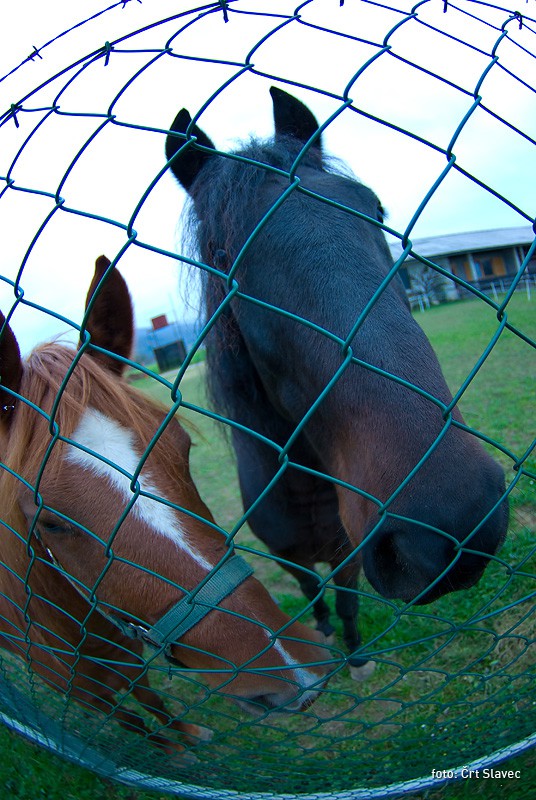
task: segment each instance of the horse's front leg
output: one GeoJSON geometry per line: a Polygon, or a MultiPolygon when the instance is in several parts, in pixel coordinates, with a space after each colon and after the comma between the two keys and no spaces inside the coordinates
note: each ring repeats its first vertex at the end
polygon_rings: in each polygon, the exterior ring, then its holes
{"type": "MultiPolygon", "coordinates": [[[[332,569],[336,570],[334,580],[337,588],[336,593],[336,610],[343,626],[343,638],[350,655],[348,659],[351,675],[354,680],[364,680],[372,674],[375,666],[373,662],[357,653],[361,645],[361,638],[358,626],[359,600],[357,590],[357,583],[360,570],[360,559],[354,558],[337,571],[337,566],[341,563],[345,554],[344,550],[339,553],[339,557],[331,562],[332,569]]],[[[351,551],[349,546],[347,555],[351,551]]]]}
{"type": "MultiPolygon", "coordinates": [[[[330,621],[330,609],[323,597],[320,578],[315,569],[318,552],[318,506],[326,492],[333,500],[323,512],[322,517],[327,516],[327,528],[335,530],[339,526],[335,495],[330,485],[298,470],[290,469],[283,473],[259,504],[258,499],[280,469],[276,451],[263,445],[240,432],[234,432],[233,437],[237,458],[241,492],[245,510],[255,505],[254,511],[249,515],[248,522],[254,534],[267,545],[272,554],[290,563],[282,565],[297,580],[306,599],[311,602],[317,630],[325,636],[328,643],[335,631],[330,621]]],[[[306,453],[307,464],[312,458],[306,453]]]]}
{"type": "Polygon", "coordinates": [[[296,567],[285,564],[285,568],[298,582],[302,592],[306,599],[312,603],[312,609],[316,624],[316,628],[325,638],[327,644],[333,644],[335,629],[330,620],[330,608],[324,599],[323,592],[319,596],[321,579],[314,567],[314,563],[300,560],[293,553],[292,560],[296,563],[296,567]]]}

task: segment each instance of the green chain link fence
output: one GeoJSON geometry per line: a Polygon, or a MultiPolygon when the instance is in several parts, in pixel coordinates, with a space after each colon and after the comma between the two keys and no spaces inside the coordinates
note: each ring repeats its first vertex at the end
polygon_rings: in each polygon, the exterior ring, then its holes
{"type": "MultiPolygon", "coordinates": [[[[468,295],[466,319],[474,319],[479,338],[472,364],[453,372],[455,401],[489,404],[473,399],[472,391],[501,349],[522,362],[520,383],[511,391],[512,407],[502,408],[505,431],[516,406],[530,409],[530,392],[534,393],[534,313],[518,289],[527,278],[536,243],[532,244],[506,293],[491,295],[421,254],[411,237],[421,217],[454,176],[462,176],[477,196],[509,208],[519,223],[534,224],[533,209],[509,198],[491,177],[484,180],[457,156],[457,146],[475,114],[483,114],[511,136],[523,152],[536,144],[533,134],[505,114],[500,116],[484,90],[490,73],[500,72],[523,90],[529,108],[535,108],[536,22],[530,2],[524,14],[489,2],[426,0],[413,6],[403,3],[321,3],[309,0],[291,11],[288,3],[230,2],[179,5],[176,14],[124,33],[134,2],[118,2],[38,48],[0,80],[0,87],[9,97],[10,80],[39,63],[41,83],[18,99],[12,97],[0,122],[6,143],[1,166],[0,220],[17,210],[18,193],[49,204],[31,233],[3,230],[3,243],[17,236],[22,257],[1,279],[12,291],[10,306],[2,309],[15,326],[24,309],[40,311],[80,332],[81,322],[58,311],[62,285],[49,286],[40,248],[59,215],[74,225],[80,219],[114,232],[113,264],[122,267],[134,249],[177,269],[204,270],[206,265],[162,245],[144,225],[144,209],[157,194],[166,170],[162,154],[166,129],[122,117],[123,95],[134,92],[141,107],[151,82],[166,79],[172,112],[182,104],[186,65],[190,76],[189,97],[195,97],[196,70],[210,75],[214,89],[196,100],[198,109],[223,108],[222,99],[244,79],[258,81],[260,95],[273,81],[329,99],[336,110],[322,123],[325,130],[342,116],[353,114],[395,137],[404,137],[422,153],[441,157],[444,161],[403,231],[377,224],[398,241],[402,250],[388,281],[412,258],[454,283],[468,295]],[[445,146],[430,140],[352,99],[373,65],[394,58],[414,76],[422,76],[452,91],[459,100],[460,113],[445,146]],[[110,131],[136,133],[138,146],[154,150],[156,168],[143,191],[129,197],[129,211],[123,216],[109,216],[70,198],[78,169],[93,157],[95,144],[110,131]],[[256,65],[265,43],[290,42],[298,35],[321,35],[356,45],[359,56],[336,90],[324,90],[290,74],[271,74],[256,65]],[[46,187],[17,178],[24,156],[47,126],[67,125],[73,117],[85,119],[91,130],[59,181],[46,187]],[[222,42],[234,25],[264,25],[262,37],[234,53],[232,59],[214,58],[201,47],[194,53],[190,37],[219,19],[222,42]],[[102,15],[114,31],[121,13],[122,32],[91,52],[46,72],[47,60],[102,15]],[[397,32],[406,27],[434,34],[446,53],[441,74],[397,51],[397,32]],[[373,38],[360,30],[343,30],[338,18],[345,7],[358,5],[375,11],[379,22],[373,38]],[[480,66],[473,90],[452,79],[452,52],[473,52],[480,66]],[[62,97],[80,84],[96,87],[92,109],[64,110],[62,97]],[[111,103],[99,101],[98,90],[111,71],[120,86],[111,103]],[[522,57],[528,72],[518,75],[502,63],[502,54],[513,49],[522,57]],[[44,304],[25,284],[40,269],[43,296],[59,298],[44,304]],[[430,7],[443,13],[441,26],[428,21],[430,7]],[[323,17],[310,16],[321,5],[323,17]]],[[[6,725],[45,747],[101,774],[140,788],[155,789],[192,797],[387,797],[416,792],[469,769],[483,770],[529,748],[536,741],[534,679],[534,522],[536,510],[533,417],[527,412],[516,434],[498,432],[482,413],[473,428],[505,467],[513,517],[508,539],[477,588],[418,609],[380,599],[363,581],[360,591],[367,656],[377,664],[374,676],[358,685],[343,670],[334,675],[316,703],[301,714],[250,718],[213,693],[191,673],[172,674],[167,664],[148,651],[146,666],[152,685],[175,713],[214,730],[213,740],[195,746],[196,762],[189,765],[155,750],[145,739],[121,731],[110,714],[88,714],[69,698],[51,691],[34,672],[32,664],[1,654],[0,713],[6,725]]],[[[198,336],[176,378],[168,379],[130,361],[143,385],[197,425],[221,462],[209,469],[203,462],[203,442],[194,456],[194,477],[226,536],[249,561],[288,614],[301,616],[306,605],[281,568],[252,537],[240,509],[236,480],[228,477],[230,456],[218,434],[231,423],[209,409],[191,367],[209,329],[206,325],[198,336]]],[[[89,263],[104,249],[96,239],[79,241],[80,258],[89,263]]],[[[349,342],[388,282],[380,286],[348,337],[349,342]]],[[[498,378],[504,382],[517,380],[513,359],[498,378]]],[[[227,280],[233,294],[241,291],[235,265],[227,280]]],[[[327,572],[322,580],[329,603],[335,590],[327,572]]],[[[433,325],[423,314],[420,319],[435,345],[433,325]]],[[[104,192],[113,175],[101,175],[92,161],[104,192]]],[[[31,616],[22,637],[31,651],[31,616]]],[[[452,346],[447,339],[439,353],[452,360],[452,346]]],[[[130,703],[129,692],[118,698],[118,704],[130,703]]],[[[238,122],[232,122],[238,136],[246,134],[238,122]]],[[[14,535],[5,524],[1,536],[14,535]]],[[[51,418],[51,438],[58,436],[51,418]]]]}

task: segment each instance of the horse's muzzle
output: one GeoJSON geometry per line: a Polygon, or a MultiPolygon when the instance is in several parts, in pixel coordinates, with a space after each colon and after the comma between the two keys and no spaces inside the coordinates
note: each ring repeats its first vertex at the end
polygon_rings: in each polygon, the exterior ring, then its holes
{"type": "Polygon", "coordinates": [[[363,564],[365,575],[376,591],[383,597],[421,604],[429,603],[450,592],[471,588],[480,580],[490,560],[501,545],[505,537],[508,523],[508,503],[503,501],[485,523],[471,535],[470,522],[465,529],[468,533],[459,530],[443,534],[418,523],[400,522],[394,520],[378,529],[363,549],[363,564]]]}
{"type": "Polygon", "coordinates": [[[269,712],[285,713],[294,713],[303,711],[310,707],[315,701],[321,692],[322,687],[318,687],[318,689],[306,691],[297,695],[290,699],[284,692],[280,693],[269,694],[248,698],[244,698],[233,696],[233,698],[241,708],[254,716],[262,716],[269,712]]]}

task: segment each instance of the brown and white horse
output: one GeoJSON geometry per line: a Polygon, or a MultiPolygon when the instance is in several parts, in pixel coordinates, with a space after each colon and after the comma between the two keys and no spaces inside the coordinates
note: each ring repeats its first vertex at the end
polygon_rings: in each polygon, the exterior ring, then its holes
{"type": "Polygon", "coordinates": [[[242,559],[232,553],[197,491],[189,471],[190,438],[176,418],[120,377],[133,339],[132,305],[126,284],[107,259],[100,256],[88,295],[84,344],[78,351],[57,343],[41,345],[22,362],[16,338],[2,316],[0,350],[0,444],[3,463],[0,478],[0,644],[28,661],[33,671],[60,692],[67,692],[87,708],[100,710],[164,748],[184,749],[184,744],[170,742],[167,735],[171,729],[192,742],[204,737],[205,730],[172,717],[148,681],[142,641],[156,645],[171,661],[201,673],[210,688],[231,697],[251,711],[263,712],[275,708],[297,711],[313,702],[324,679],[326,654],[309,628],[291,620],[279,609],[242,559]],[[167,733],[148,731],[139,713],[115,702],[115,694],[128,691],[156,717],[167,733]],[[228,583],[222,590],[217,570],[226,563],[228,583]],[[191,613],[196,624],[182,622],[191,613]]]}

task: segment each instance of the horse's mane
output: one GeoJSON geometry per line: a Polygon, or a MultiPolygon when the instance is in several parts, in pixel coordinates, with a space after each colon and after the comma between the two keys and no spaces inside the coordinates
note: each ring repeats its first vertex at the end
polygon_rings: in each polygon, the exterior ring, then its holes
{"type": "MultiPolygon", "coordinates": [[[[197,177],[191,191],[193,196],[186,203],[181,220],[182,234],[182,252],[195,260],[200,260],[224,273],[228,272],[246,240],[260,220],[259,196],[266,181],[274,175],[274,169],[289,173],[304,145],[293,137],[278,136],[270,139],[251,138],[229,156],[219,156],[211,158],[197,177]]],[[[220,359],[223,349],[232,351],[236,360],[244,348],[235,315],[227,305],[219,315],[217,326],[207,335],[207,383],[209,395],[216,408],[227,414],[230,409],[223,399],[226,395],[219,386],[220,359]]],[[[197,278],[201,272],[202,294],[201,318],[208,320],[224,300],[227,293],[224,279],[196,267],[191,272],[197,278]]],[[[349,167],[341,160],[321,154],[318,149],[312,148],[301,157],[298,173],[303,169],[326,173],[343,178],[356,180],[349,167]]],[[[250,374],[248,381],[252,388],[255,376],[250,374]]]]}
{"type": "MultiPolygon", "coordinates": [[[[301,152],[304,144],[291,137],[281,137],[265,140],[253,138],[228,156],[213,157],[207,163],[192,187],[193,201],[187,202],[183,214],[182,222],[183,234],[182,239],[183,251],[194,258],[200,258],[210,265],[226,271],[237,256],[241,247],[258,221],[258,194],[264,183],[277,170],[289,173],[301,152]],[[218,251],[223,251],[225,264],[218,263],[218,251]]],[[[340,176],[355,179],[348,167],[338,159],[321,155],[317,149],[312,148],[302,156],[298,170],[307,168],[340,176]]],[[[209,274],[205,280],[212,280],[209,274]]]]}
{"type": "MultiPolygon", "coordinates": [[[[11,511],[15,513],[18,482],[12,476],[20,476],[32,484],[39,472],[43,459],[47,457],[47,467],[53,475],[64,445],[62,440],[56,441],[49,451],[56,430],[62,438],[68,439],[72,436],[85,409],[89,406],[105,413],[109,410],[117,422],[133,431],[142,449],[146,448],[166,412],[166,408],[132,387],[124,380],[108,371],[94,358],[87,354],[82,354],[63,387],[67,373],[72,369],[77,353],[71,348],[55,342],[38,346],[25,361],[19,392],[24,400],[15,400],[11,423],[2,447],[4,467],[0,475],[0,497],[3,518],[6,519],[11,511]],[[59,397],[52,420],[49,418],[59,397]]],[[[177,479],[177,455],[171,448],[161,445],[158,453],[166,471],[177,479]]]]}

